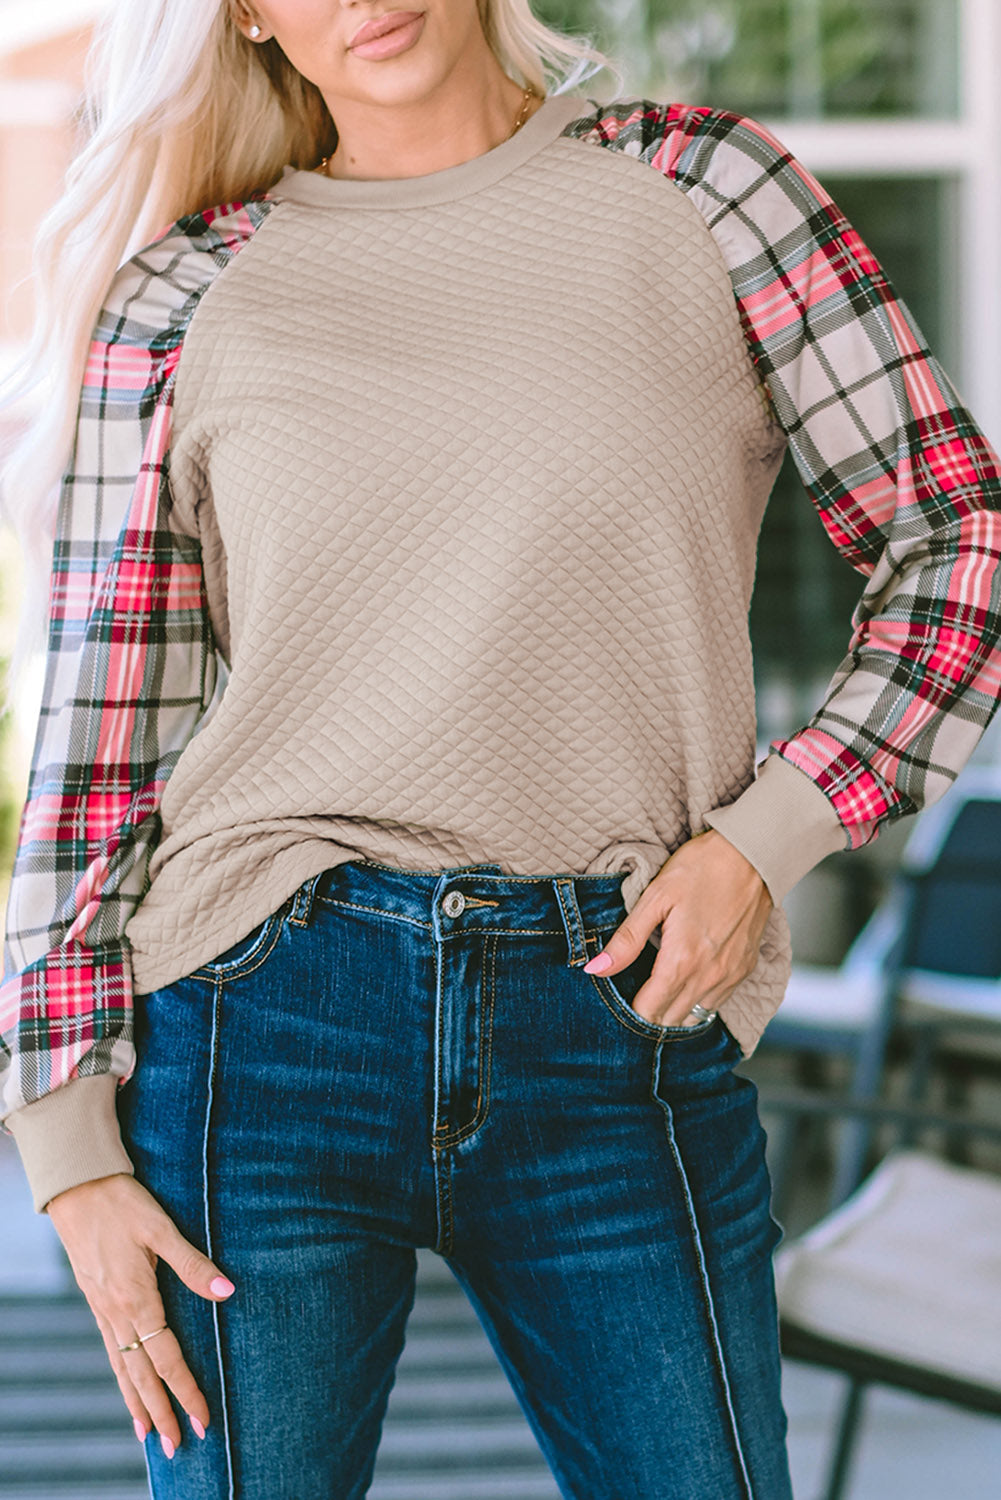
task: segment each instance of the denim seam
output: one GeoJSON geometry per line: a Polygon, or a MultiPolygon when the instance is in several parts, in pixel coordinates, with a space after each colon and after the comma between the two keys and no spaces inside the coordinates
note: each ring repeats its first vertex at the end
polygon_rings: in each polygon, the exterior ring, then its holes
{"type": "Polygon", "coordinates": [[[624,1008],[630,1008],[606,977],[589,974],[588,978],[592,981],[606,1006],[625,1028],[659,1041],[682,1040],[703,1035],[716,1024],[717,1018],[715,1013],[711,1020],[705,1020],[694,1026],[661,1026],[656,1023],[648,1022],[636,1012],[637,1024],[633,1024],[623,1013],[624,1008]],[[608,986],[611,998],[606,998],[602,985],[608,986]]]}
{"type": "MultiPolygon", "coordinates": [[[[211,1261],[214,1253],[211,1232],[208,1171],[208,1150],[211,1114],[214,1097],[214,1084],[218,1058],[218,1042],[219,1014],[222,997],[222,981],[217,981],[215,987],[204,1122],[202,1160],[204,1229],[207,1255],[211,1261]]],[[[213,1300],[212,1313],[220,1387],[228,1482],[228,1500],[234,1500],[235,1488],[233,1471],[227,1391],[219,1321],[219,1304],[213,1300]]]]}
{"type": "Polygon", "coordinates": [[[440,946],[435,941],[435,998],[436,1016],[434,1057],[433,1064],[434,1070],[433,1117],[431,1124],[432,1163],[434,1176],[437,1229],[435,1249],[442,1254],[447,1253],[451,1240],[451,1205],[449,1187],[450,1158],[447,1149],[439,1149],[436,1143],[441,1095],[444,1017],[444,1007],[442,1003],[442,970],[440,946]]]}
{"type": "MultiPolygon", "coordinates": [[[[623,1012],[621,999],[612,992],[612,998],[603,990],[596,975],[590,972],[587,976],[602,1003],[609,1011],[618,1024],[627,1030],[646,1039],[654,1038],[659,1041],[664,1038],[664,1033],[658,1030],[647,1030],[642,1025],[632,1022],[623,1012]]],[[[585,938],[585,953],[589,942],[595,942],[596,950],[600,951],[600,941],[586,933],[585,938]]]]}
{"type": "Polygon", "coordinates": [[[477,1096],[472,1119],[469,1123],[452,1131],[436,1128],[434,1138],[436,1149],[455,1145],[469,1138],[483,1124],[489,1112],[492,1056],[493,1024],[496,987],[496,958],[497,940],[495,934],[491,943],[488,938],[489,948],[488,980],[481,1010],[481,1042],[478,1059],[477,1096]]]}
{"type": "Polygon", "coordinates": [[[748,1471],[734,1408],[731,1389],[705,1256],[704,1247],[690,1183],[675,1132],[673,1111],[670,1106],[658,1093],[663,1047],[659,1045],[655,1052],[651,1075],[651,1096],[662,1112],[669,1148],[682,1184],[687,1216],[697,1259],[704,1302],[711,1330],[713,1350],[729,1416],[732,1439],[745,1489],[745,1500],[755,1500],[753,1488],[748,1471]]]}
{"type": "Polygon", "coordinates": [[[217,984],[229,983],[255,972],[269,957],[280,936],[285,910],[289,903],[287,902],[268,918],[256,945],[245,956],[234,961],[232,966],[203,965],[189,977],[205,979],[217,984]]]}
{"type": "Polygon", "coordinates": [[[287,921],[292,925],[304,928],[309,926],[318,883],[320,879],[319,872],[305,881],[289,899],[291,903],[287,921]]]}
{"type": "Polygon", "coordinates": [[[588,973],[588,978],[603,1004],[613,1017],[624,1029],[647,1039],[661,1040],[663,1033],[647,1029],[641,1025],[631,1022],[623,1012],[621,1003],[617,998],[611,999],[602,988],[597,976],[588,973]]]}
{"type": "Polygon", "coordinates": [[[520,935],[565,936],[564,929],[549,929],[532,926],[528,927],[499,927],[492,924],[488,927],[481,927],[469,926],[442,933],[442,941],[447,941],[473,933],[480,932],[501,935],[520,935]]]}
{"type": "Polygon", "coordinates": [[[637,1034],[660,1041],[685,1039],[702,1035],[716,1024],[716,1016],[695,1026],[663,1026],[647,1021],[635,1012],[635,1023],[623,1011],[631,1009],[608,978],[590,973],[586,976],[590,979],[603,1003],[624,1028],[637,1034]],[[607,991],[601,987],[607,986],[607,991]]]}
{"type": "MultiPolygon", "coordinates": [[[[316,900],[326,906],[372,913],[427,931],[432,931],[433,924],[376,906],[317,895],[316,900]]],[[[565,936],[564,928],[552,929],[533,926],[529,927],[495,927],[492,923],[488,928],[468,927],[459,927],[449,932],[442,932],[441,940],[445,941],[466,935],[471,931],[481,931],[500,934],[515,935],[565,936]]]]}
{"type": "Polygon", "coordinates": [[[452,1163],[451,1148],[434,1146],[434,1163],[438,1217],[438,1227],[437,1242],[433,1248],[442,1255],[451,1253],[454,1240],[454,1218],[451,1185],[451,1169],[452,1163]]]}
{"type": "Polygon", "coordinates": [[[573,883],[567,879],[555,878],[553,885],[564,923],[568,947],[567,964],[572,966],[581,961],[586,961],[586,934],[573,883]],[[579,959],[580,952],[584,953],[584,960],[579,959]]]}
{"type": "Polygon", "coordinates": [[[350,901],[317,894],[315,900],[322,905],[333,908],[341,908],[370,913],[396,920],[425,931],[431,931],[432,927],[431,923],[373,905],[350,901]]]}

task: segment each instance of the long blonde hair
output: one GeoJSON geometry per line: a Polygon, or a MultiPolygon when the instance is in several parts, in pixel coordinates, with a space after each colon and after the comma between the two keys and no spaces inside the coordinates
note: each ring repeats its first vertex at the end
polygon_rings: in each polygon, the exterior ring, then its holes
{"type": "MultiPolygon", "coordinates": [[[[336,146],[336,128],[320,90],[290,63],[275,40],[251,44],[236,25],[228,0],[118,0],[98,18],[84,66],[84,93],[79,114],[83,143],[67,169],[63,194],[41,221],[32,246],[31,283],[35,293],[35,322],[28,346],[0,384],[0,409],[18,412],[17,433],[0,456],[0,507],[19,538],[24,560],[23,607],[6,685],[10,705],[32,656],[44,644],[49,575],[60,484],[70,457],[87,354],[97,318],[119,266],[181,216],[209,206],[238,201],[274,183],[285,164],[309,168],[336,146]]],[[[572,89],[605,67],[622,83],[620,69],[585,37],[571,37],[546,27],[532,14],[528,0],[477,0],[484,34],[503,70],[522,85],[547,94],[572,89]]]]}

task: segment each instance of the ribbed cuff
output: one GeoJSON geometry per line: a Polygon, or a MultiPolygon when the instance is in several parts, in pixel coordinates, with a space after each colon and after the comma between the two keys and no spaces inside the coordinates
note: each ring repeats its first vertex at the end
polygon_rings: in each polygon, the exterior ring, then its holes
{"type": "Polygon", "coordinates": [[[36,1100],[8,1114],[3,1122],[15,1140],[33,1197],[35,1211],[41,1213],[56,1194],[85,1181],[118,1173],[134,1174],[134,1168],[122,1142],[116,1108],[117,1075],[106,1072],[72,1079],[36,1100]]]}
{"type": "Polygon", "coordinates": [[[824,857],[847,847],[847,835],[829,799],[813,780],[773,751],[760,766],[757,777],[732,804],[712,810],[703,820],[718,831],[752,863],[765,882],[774,903],[778,905],[798,881],[824,857]]]}

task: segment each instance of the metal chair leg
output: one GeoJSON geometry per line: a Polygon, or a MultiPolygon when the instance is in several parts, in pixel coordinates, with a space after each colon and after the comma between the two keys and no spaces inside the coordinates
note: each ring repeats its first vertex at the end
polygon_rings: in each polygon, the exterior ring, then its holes
{"type": "Polygon", "coordinates": [[[864,1382],[850,1377],[849,1386],[842,1408],[835,1448],[822,1500],[844,1500],[851,1462],[853,1458],[866,1388],[864,1382]]]}
{"type": "MultiPolygon", "coordinates": [[[[857,1100],[876,1099],[879,1094],[895,1015],[896,993],[896,974],[891,970],[886,977],[875,1021],[866,1034],[859,1052],[851,1088],[851,1098],[857,1100]]],[[[832,1206],[839,1206],[858,1185],[864,1174],[873,1135],[872,1122],[861,1120],[845,1124],[842,1140],[837,1155],[832,1192],[832,1206]]]]}

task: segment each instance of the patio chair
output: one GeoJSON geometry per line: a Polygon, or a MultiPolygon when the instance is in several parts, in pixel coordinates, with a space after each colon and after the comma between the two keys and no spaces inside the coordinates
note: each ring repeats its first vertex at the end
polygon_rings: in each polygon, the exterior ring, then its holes
{"type": "Polygon", "coordinates": [[[1001,1415],[1001,1118],[975,1119],[967,1112],[933,1112],[913,1106],[802,1093],[771,1096],[768,1107],[794,1115],[860,1116],[871,1128],[890,1127],[894,1139],[874,1170],[851,1194],[810,1229],[780,1246],[775,1258],[783,1356],[843,1374],[849,1379],[829,1468],[819,1500],[843,1500],[862,1419],[865,1391],[876,1383],[948,1402],[966,1410],[1001,1415]],[[943,1141],[979,1137],[994,1157],[991,1166],[956,1165],[926,1141],[929,1135],[943,1141]]]}
{"type": "MultiPolygon", "coordinates": [[[[849,1098],[861,1101],[879,1096],[891,1044],[904,1047],[908,1055],[908,1096],[914,1103],[928,1096],[935,1061],[954,1081],[990,1067],[1001,1072],[1001,768],[993,766],[967,767],[943,798],[919,816],[887,894],[836,969],[795,963],[785,998],[761,1039],[762,1052],[781,1050],[798,1058],[843,1056],[850,1067],[849,1098]]],[[[870,1144],[871,1122],[863,1117],[843,1129],[831,1202],[841,1202],[859,1180],[870,1144]]],[[[776,1132],[770,1148],[776,1211],[780,1219],[795,1176],[794,1161],[803,1144],[803,1121],[789,1120],[776,1132]]]]}

